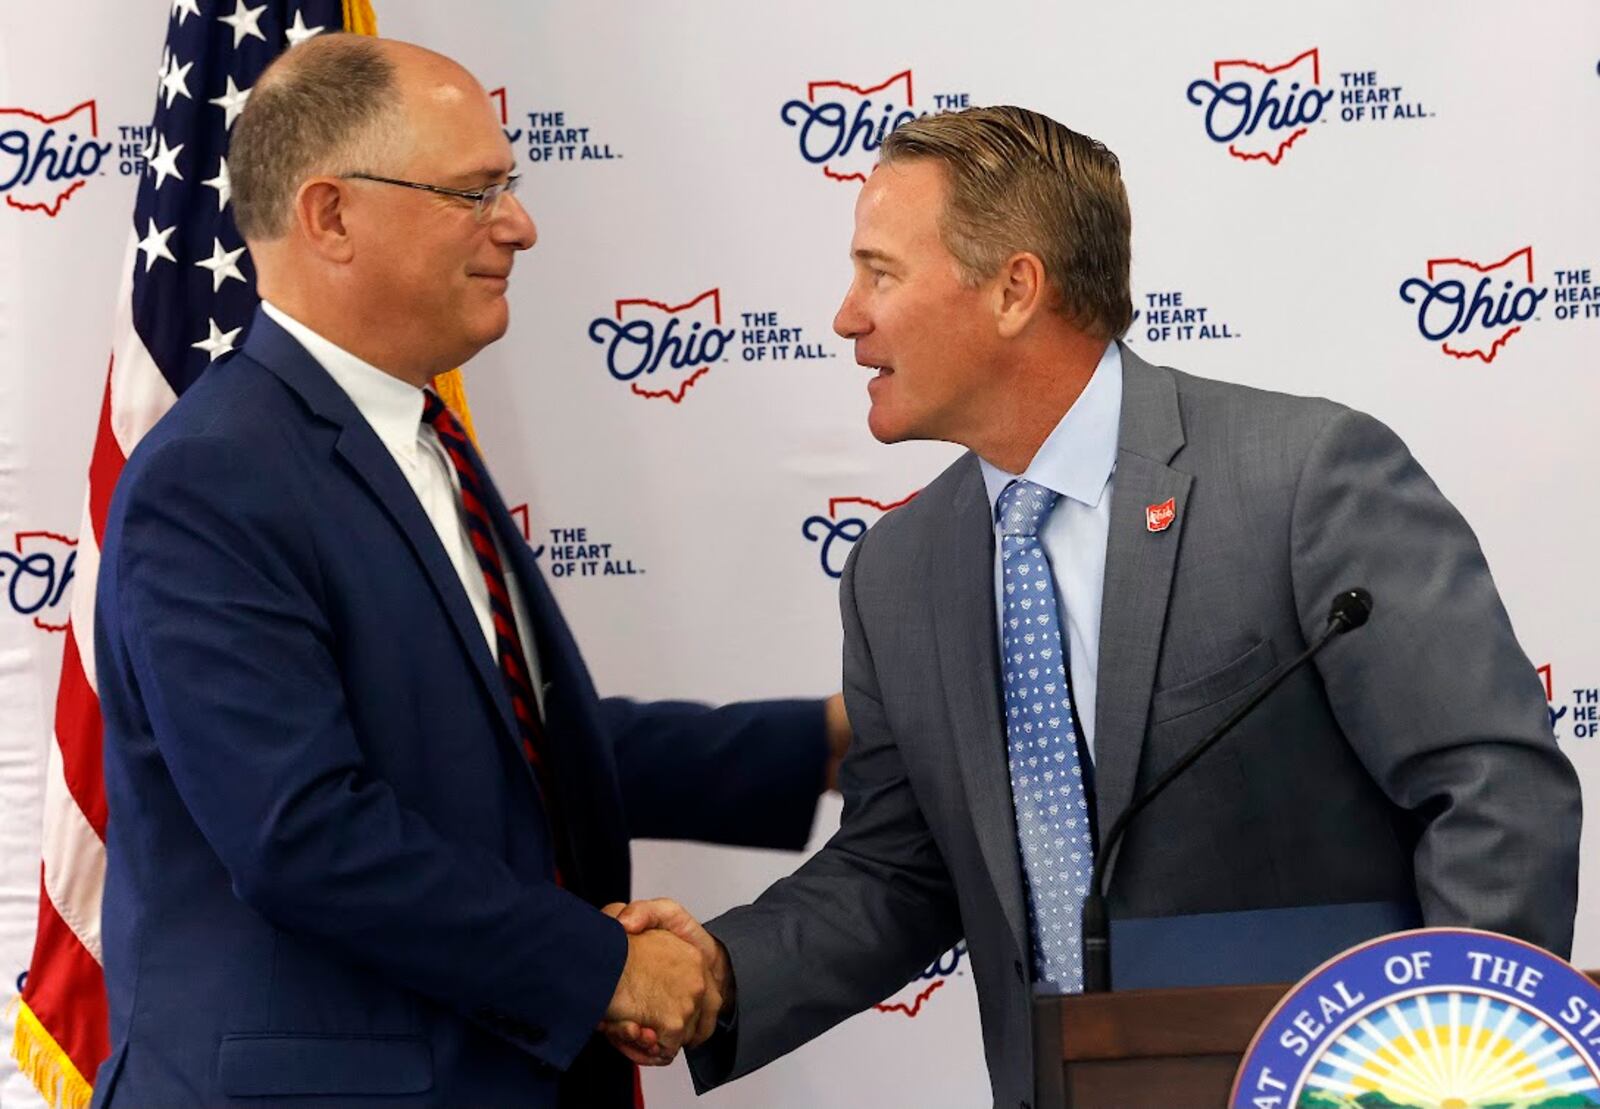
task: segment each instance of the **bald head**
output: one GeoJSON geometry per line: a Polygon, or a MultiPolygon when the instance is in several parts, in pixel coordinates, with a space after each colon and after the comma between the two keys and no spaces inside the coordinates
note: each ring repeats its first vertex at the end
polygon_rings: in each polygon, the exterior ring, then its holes
{"type": "Polygon", "coordinates": [[[454,60],[410,44],[345,34],[316,37],[290,50],[263,73],[235,127],[229,161],[236,221],[255,265],[257,291],[265,301],[372,365],[419,387],[440,371],[460,364],[505,332],[510,318],[505,292],[516,253],[530,248],[538,237],[531,217],[513,195],[515,160],[498,112],[482,86],[454,60]]]}
{"type": "Polygon", "coordinates": [[[322,34],[284,53],[264,71],[232,133],[228,161],[236,226],[247,242],[268,242],[287,232],[294,194],[304,180],[316,175],[339,176],[360,172],[381,174],[407,158],[413,138],[407,125],[409,105],[444,98],[485,95],[475,79],[455,61],[414,44],[344,33],[322,34]]]}

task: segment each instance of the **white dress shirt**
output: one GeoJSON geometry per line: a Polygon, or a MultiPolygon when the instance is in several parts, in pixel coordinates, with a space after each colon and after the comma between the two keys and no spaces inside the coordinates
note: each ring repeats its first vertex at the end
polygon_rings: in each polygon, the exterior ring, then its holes
{"type": "MultiPolygon", "coordinates": [[[[463,586],[498,670],[498,653],[487,585],[466,529],[461,510],[459,478],[433,428],[422,422],[424,391],[369,364],[300,323],[269,302],[262,301],[263,311],[300,343],[344,391],[389,452],[420,502],[463,586]]],[[[539,662],[528,631],[529,621],[520,588],[499,539],[496,535],[518,632],[530,672],[532,688],[542,714],[543,694],[539,662]]]]}
{"type": "MultiPolygon", "coordinates": [[[[1062,628],[1066,631],[1072,691],[1078,730],[1093,758],[1099,636],[1113,474],[1118,442],[1123,372],[1119,345],[1111,342],[1085,388],[1042,445],[1022,475],[1011,474],[980,459],[993,522],[996,503],[1007,484],[1020,477],[1062,495],[1040,530],[1041,543],[1051,566],[1062,628]]],[[[994,574],[997,641],[1003,654],[1003,630],[998,614],[1004,610],[1001,544],[996,529],[994,574]]]]}

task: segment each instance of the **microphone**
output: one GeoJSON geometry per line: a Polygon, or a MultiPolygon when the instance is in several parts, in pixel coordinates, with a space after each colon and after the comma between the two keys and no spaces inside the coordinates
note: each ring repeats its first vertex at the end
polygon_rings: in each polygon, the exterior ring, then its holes
{"type": "Polygon", "coordinates": [[[1097,867],[1083,910],[1084,993],[1106,992],[1110,987],[1110,939],[1103,884],[1116,848],[1132,819],[1256,708],[1290,676],[1317,654],[1335,637],[1363,626],[1369,620],[1374,602],[1365,588],[1356,587],[1337,594],[1329,608],[1327,628],[1318,640],[1283,668],[1257,693],[1181,757],[1144,791],[1136,796],[1113,823],[1099,854],[1104,864],[1097,867]]]}

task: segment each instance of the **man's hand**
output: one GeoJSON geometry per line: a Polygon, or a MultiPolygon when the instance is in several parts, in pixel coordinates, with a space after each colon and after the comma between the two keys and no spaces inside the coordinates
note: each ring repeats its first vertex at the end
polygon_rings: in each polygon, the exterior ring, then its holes
{"type": "Polygon", "coordinates": [[[825,789],[838,791],[838,773],[840,764],[854,736],[845,709],[842,693],[836,693],[825,700],[825,731],[828,748],[828,756],[825,789]]]}
{"type": "MultiPolygon", "coordinates": [[[[629,932],[629,959],[602,1028],[615,1047],[631,1060],[641,1065],[662,1065],[672,1061],[680,1045],[696,1046],[712,1035],[720,1012],[731,1007],[732,972],[724,949],[681,905],[667,899],[608,905],[603,911],[619,920],[629,932]],[[700,991],[692,995],[696,1004],[691,1014],[679,1017],[676,1031],[671,1023],[660,1024],[644,1009],[630,1007],[631,995],[619,1005],[635,964],[636,945],[647,937],[661,937],[688,951],[700,976],[700,991]]],[[[666,1012],[682,1012],[669,1004],[666,1012]]]]}
{"type": "Polygon", "coordinates": [[[669,1063],[683,1043],[695,1044],[711,1035],[722,1000],[699,950],[665,929],[647,929],[630,934],[628,955],[622,974],[605,1015],[605,1029],[615,1044],[621,1032],[634,1032],[624,1053],[643,1066],[669,1063]],[[653,1033],[653,1049],[645,1031],[653,1033]]]}

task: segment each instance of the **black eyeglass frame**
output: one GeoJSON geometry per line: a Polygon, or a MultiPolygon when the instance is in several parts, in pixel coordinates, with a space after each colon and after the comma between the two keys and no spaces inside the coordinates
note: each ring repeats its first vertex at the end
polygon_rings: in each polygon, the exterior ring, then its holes
{"type": "Polygon", "coordinates": [[[480,223],[488,222],[496,214],[501,196],[514,195],[521,179],[519,174],[509,175],[507,179],[478,189],[468,190],[458,189],[364,173],[343,174],[343,179],[355,179],[400,186],[473,202],[475,220],[480,223]]]}

